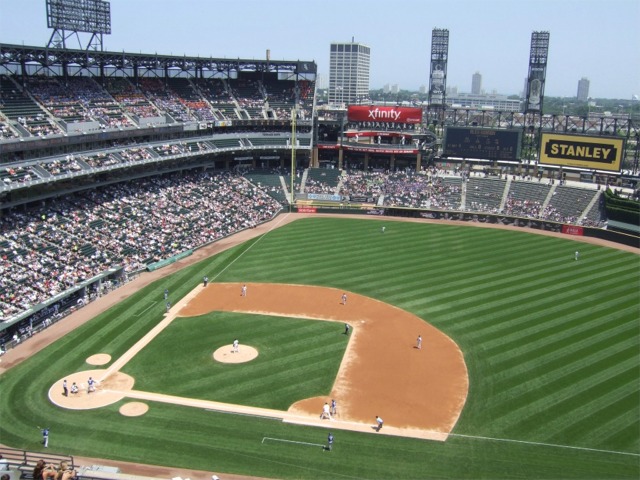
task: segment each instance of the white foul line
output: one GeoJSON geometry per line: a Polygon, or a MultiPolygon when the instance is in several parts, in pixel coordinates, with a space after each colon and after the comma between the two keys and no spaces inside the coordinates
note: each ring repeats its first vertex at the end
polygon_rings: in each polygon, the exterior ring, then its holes
{"type": "Polygon", "coordinates": [[[639,458],[640,454],[636,453],[628,452],[614,451],[608,450],[574,446],[567,445],[563,445],[529,441],[510,439],[506,439],[469,435],[450,433],[449,436],[473,439],[488,440],[501,442],[518,443],[539,446],[543,446],[557,448],[562,448],[579,450],[613,454],[635,456],[639,458]]]}
{"type": "Polygon", "coordinates": [[[260,442],[264,444],[264,441],[267,440],[278,441],[282,442],[300,444],[305,445],[316,446],[325,447],[325,445],[323,444],[319,444],[304,442],[289,440],[285,439],[281,439],[269,437],[263,437],[262,442],[260,442]]]}
{"type": "Polygon", "coordinates": [[[157,301],[153,301],[150,305],[149,307],[148,307],[134,316],[138,317],[143,314],[150,309],[157,303],[157,301]]]}
{"type": "Polygon", "coordinates": [[[239,255],[214,276],[213,279],[214,280],[220,276],[223,272],[231,266],[238,260],[254,246],[268,233],[277,228],[279,224],[287,218],[291,213],[286,213],[279,221],[268,230],[264,233],[257,237],[256,241],[249,246],[246,250],[239,255]]]}

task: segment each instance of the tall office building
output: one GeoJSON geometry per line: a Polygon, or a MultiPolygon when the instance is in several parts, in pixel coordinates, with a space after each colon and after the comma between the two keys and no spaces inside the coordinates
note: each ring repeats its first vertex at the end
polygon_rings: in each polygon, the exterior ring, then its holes
{"type": "Polygon", "coordinates": [[[472,77],[472,84],[471,93],[475,95],[477,95],[481,94],[482,80],[482,75],[478,72],[476,72],[472,77]]]}
{"type": "Polygon", "coordinates": [[[589,91],[590,81],[584,77],[579,80],[578,84],[577,95],[577,100],[582,102],[586,102],[589,97],[589,91]]]}
{"type": "Polygon", "coordinates": [[[329,100],[329,104],[340,105],[357,104],[369,97],[370,65],[370,47],[359,43],[354,43],[353,38],[351,43],[332,43],[330,49],[329,100]]]}

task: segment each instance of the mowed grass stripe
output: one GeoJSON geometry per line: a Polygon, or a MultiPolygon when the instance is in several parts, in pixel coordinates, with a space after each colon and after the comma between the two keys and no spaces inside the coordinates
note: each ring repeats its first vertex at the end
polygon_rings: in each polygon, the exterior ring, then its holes
{"type": "MultiPolygon", "coordinates": [[[[495,401],[490,408],[498,411],[522,397],[526,397],[526,401],[531,401],[545,397],[551,392],[560,395],[564,388],[572,389],[582,382],[594,383],[599,375],[606,379],[611,375],[627,369],[636,360],[633,346],[620,345],[620,348],[608,350],[604,353],[594,352],[592,358],[587,357],[583,360],[576,358],[568,359],[564,356],[559,355],[548,361],[541,360],[529,368],[516,371],[504,372],[504,376],[494,384],[495,401]]],[[[589,347],[584,346],[576,350],[573,357],[577,357],[581,351],[589,347]]]]}
{"type": "MultiPolygon", "coordinates": [[[[593,429],[593,419],[598,417],[599,423],[606,425],[611,422],[615,424],[620,414],[626,412],[628,420],[637,410],[637,398],[622,385],[618,388],[610,390],[603,394],[591,397],[584,401],[574,402],[575,408],[568,406],[569,414],[559,414],[545,425],[540,425],[534,435],[539,435],[543,433],[558,442],[566,443],[567,439],[582,438],[588,444],[597,437],[593,429]]],[[[621,376],[621,383],[626,381],[627,376],[621,376]]],[[[567,401],[571,401],[570,396],[567,401]]]]}
{"type": "MultiPolygon", "coordinates": [[[[498,335],[508,341],[508,336],[512,334],[518,335],[524,329],[530,325],[534,325],[542,320],[543,325],[548,324],[548,320],[555,322],[553,317],[562,314],[569,316],[569,320],[579,317],[585,318],[584,313],[590,309],[584,307],[583,297],[577,295],[555,298],[552,294],[539,292],[538,295],[527,298],[527,302],[521,301],[514,307],[495,309],[488,311],[484,310],[474,316],[472,325],[468,322],[466,328],[475,328],[477,340],[490,341],[498,335]],[[535,310],[542,302],[547,306],[539,310],[535,310]]],[[[603,301],[609,306],[624,306],[629,302],[632,308],[637,296],[633,290],[628,288],[603,301]]],[[[602,300],[598,299],[588,303],[590,305],[601,304],[602,300]]],[[[617,316],[633,313],[626,310],[620,312],[616,312],[617,316]]],[[[592,316],[587,314],[587,318],[592,316]]]]}
{"type": "MultiPolygon", "coordinates": [[[[486,310],[496,311],[496,307],[519,306],[527,299],[545,295],[549,303],[564,300],[576,300],[574,292],[590,287],[594,289],[613,279],[624,280],[625,277],[621,277],[614,272],[607,271],[603,278],[598,278],[585,275],[568,275],[562,280],[555,278],[551,284],[549,277],[544,278],[540,277],[538,281],[533,283],[527,282],[525,277],[515,278],[507,277],[496,272],[494,281],[487,277],[473,278],[468,279],[475,281],[474,285],[466,286],[442,296],[443,300],[449,300],[443,305],[450,306],[454,303],[456,309],[462,316],[466,315],[470,318],[475,318],[486,310]],[[487,303],[486,298],[494,300],[487,303]]],[[[599,294],[597,298],[601,298],[606,292],[598,288],[599,294]]],[[[628,289],[628,284],[621,283],[628,289]]]]}
{"type": "MultiPolygon", "coordinates": [[[[516,322],[516,328],[512,327],[507,319],[503,324],[503,329],[493,328],[490,335],[479,338],[486,347],[487,353],[491,355],[497,367],[503,363],[513,366],[518,364],[517,360],[519,356],[539,355],[546,349],[559,344],[572,343],[579,337],[584,337],[586,332],[604,331],[612,328],[607,321],[613,320],[610,307],[600,304],[595,304],[592,309],[586,308],[575,311],[575,306],[569,306],[565,309],[556,309],[552,312],[531,313],[516,322]],[[564,312],[566,321],[560,323],[554,321],[554,317],[562,316],[564,312]],[[602,313],[602,318],[598,318],[597,313],[602,313]],[[592,313],[597,315],[586,315],[592,313]]],[[[633,329],[633,309],[629,308],[628,321],[620,325],[614,324],[613,330],[623,325],[628,325],[633,329]]],[[[616,320],[623,319],[625,315],[616,314],[616,320]]]]}
{"type": "MultiPolygon", "coordinates": [[[[601,358],[607,358],[611,355],[627,351],[632,358],[637,347],[633,342],[632,336],[637,330],[631,325],[625,325],[612,329],[605,329],[595,325],[591,331],[584,332],[582,338],[572,338],[568,341],[557,340],[543,352],[533,352],[529,355],[521,355],[522,360],[514,364],[496,365],[495,368],[499,368],[501,373],[495,384],[496,388],[503,390],[516,386],[521,380],[516,379],[530,377],[537,378],[540,373],[535,370],[542,370],[544,377],[550,376],[555,368],[568,372],[573,368],[580,369],[589,367],[601,358]]],[[[514,394],[507,391],[505,401],[509,400],[508,396],[514,394]]]]}
{"type": "MultiPolygon", "coordinates": [[[[608,420],[608,415],[600,416],[598,409],[606,406],[613,405],[616,401],[626,399],[632,394],[627,386],[633,372],[625,371],[615,376],[604,379],[586,388],[582,385],[578,388],[572,389],[570,394],[564,395],[550,395],[546,398],[524,405],[522,410],[528,410],[526,415],[522,415],[518,418],[514,415],[508,415],[497,420],[498,423],[510,423],[504,427],[508,438],[519,432],[521,434],[525,432],[528,437],[540,439],[545,442],[550,441],[553,425],[558,422],[566,422],[568,428],[571,423],[582,420],[586,414],[600,424],[608,420]]],[[[629,402],[623,409],[634,415],[638,413],[635,409],[629,409],[629,402]]]]}
{"type": "MultiPolygon", "coordinates": [[[[616,395],[624,396],[632,390],[630,386],[634,371],[632,360],[623,360],[622,367],[614,369],[615,374],[612,375],[612,369],[608,368],[609,362],[607,358],[593,365],[592,369],[594,372],[585,379],[580,379],[576,383],[560,386],[556,384],[551,385],[556,389],[546,387],[546,382],[540,381],[530,383],[531,390],[528,395],[513,399],[512,405],[518,406],[495,420],[497,424],[503,423],[511,425],[530,422],[531,427],[537,423],[531,417],[541,412],[550,417],[567,414],[566,409],[575,408],[584,403],[589,402],[600,396],[609,395],[617,388],[622,388],[616,395]],[[562,408],[557,405],[570,403],[571,407],[562,408]]],[[[505,408],[505,399],[490,408],[495,412],[505,408]]],[[[523,377],[522,381],[526,382],[531,377],[523,377]]],[[[537,421],[545,421],[538,417],[537,421]]]]}

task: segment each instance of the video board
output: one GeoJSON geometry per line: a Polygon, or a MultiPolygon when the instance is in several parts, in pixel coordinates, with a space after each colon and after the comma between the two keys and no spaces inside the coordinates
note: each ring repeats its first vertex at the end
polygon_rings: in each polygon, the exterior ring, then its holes
{"type": "Polygon", "coordinates": [[[595,170],[620,171],[624,148],[624,139],[615,137],[589,136],[543,133],[541,138],[540,159],[539,163],[558,166],[567,166],[595,170]]]}
{"type": "Polygon", "coordinates": [[[521,137],[522,131],[518,130],[459,127],[446,127],[445,132],[443,146],[444,155],[448,157],[474,158],[492,160],[508,160],[515,161],[520,158],[521,137]]]}

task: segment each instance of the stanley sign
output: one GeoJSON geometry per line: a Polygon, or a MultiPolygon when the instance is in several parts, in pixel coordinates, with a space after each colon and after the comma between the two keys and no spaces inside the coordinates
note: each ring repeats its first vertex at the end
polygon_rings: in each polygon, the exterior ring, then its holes
{"type": "Polygon", "coordinates": [[[540,160],[541,164],[564,166],[599,170],[620,171],[624,145],[624,140],[620,138],[606,137],[596,137],[542,133],[540,160]]]}

